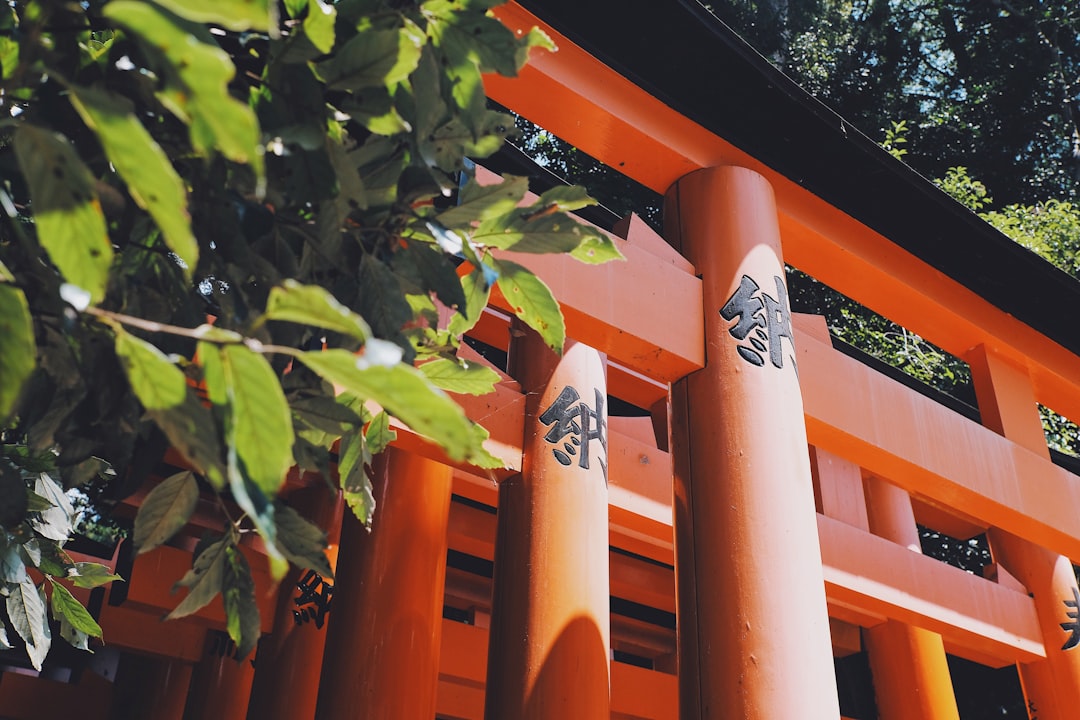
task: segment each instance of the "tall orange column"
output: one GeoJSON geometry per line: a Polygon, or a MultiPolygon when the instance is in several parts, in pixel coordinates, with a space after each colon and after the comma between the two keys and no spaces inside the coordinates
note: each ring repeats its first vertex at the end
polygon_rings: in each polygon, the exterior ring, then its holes
{"type": "Polygon", "coordinates": [[[199,720],[212,717],[216,720],[242,720],[246,719],[255,671],[250,657],[239,661],[234,658],[235,646],[224,631],[208,631],[202,659],[194,666],[184,714],[185,720],[199,720]]]}
{"type": "Polygon", "coordinates": [[[438,462],[391,448],[376,459],[374,485],[376,509],[370,534],[348,510],[342,525],[342,535],[319,690],[316,718],[393,718],[397,720],[431,720],[435,715],[447,546],[447,531],[453,470],[438,462]]]}
{"type": "MultiPolygon", "coordinates": [[[[960,720],[942,639],[937,633],[892,620],[864,630],[880,720],[960,720]]],[[[909,495],[903,490],[876,477],[865,479],[866,497],[870,530],[875,534],[907,547],[914,552],[921,553],[921,545],[909,495]]]]}
{"type": "MultiPolygon", "coordinates": [[[[1075,717],[1080,704],[1080,612],[1080,594],[1070,560],[1015,535],[991,527],[988,536],[994,557],[1032,593],[1044,640],[1046,660],[1018,666],[1031,717],[1040,720],[1064,720],[1075,717]]],[[[969,352],[967,359],[970,365],[983,424],[1040,456],[1050,459],[1030,377],[1026,369],[1010,362],[985,346],[979,346],[969,352]]],[[[1039,492],[1038,488],[1028,486],[1027,492],[1039,492]]]]}
{"type": "Polygon", "coordinates": [[[811,475],[775,203],[771,187],[760,175],[741,167],[720,167],[693,172],[678,181],[667,193],[664,212],[668,239],[702,273],[705,314],[706,366],[672,387],[672,439],[679,655],[680,717],[685,719],[836,720],[839,715],[811,475]]]}
{"type": "Polygon", "coordinates": [[[500,483],[485,714],[486,720],[607,720],[610,716],[610,663],[606,388],[604,363],[596,351],[579,343],[569,347],[560,361],[530,330],[511,345],[510,370],[527,395],[523,472],[500,483]]]}
{"type": "MultiPolygon", "coordinates": [[[[294,612],[302,610],[295,603],[299,593],[298,583],[308,575],[306,571],[289,573],[279,589],[273,631],[261,639],[256,657],[255,675],[248,715],[251,720],[314,720],[327,630],[313,621],[297,622],[294,612]]],[[[344,503],[339,493],[330,491],[325,483],[320,482],[290,493],[288,503],[306,518],[328,531],[328,556],[332,568],[336,563],[344,503]]]]}

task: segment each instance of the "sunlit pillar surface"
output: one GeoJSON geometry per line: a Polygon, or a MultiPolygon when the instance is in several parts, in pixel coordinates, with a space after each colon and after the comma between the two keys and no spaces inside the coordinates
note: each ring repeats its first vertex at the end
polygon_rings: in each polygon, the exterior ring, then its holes
{"type": "Polygon", "coordinates": [[[610,665],[606,386],[604,362],[596,351],[582,344],[571,345],[560,360],[532,332],[526,332],[511,345],[510,370],[527,394],[523,472],[500,484],[485,716],[488,720],[607,720],[610,716],[610,665]]]}
{"type": "MultiPolygon", "coordinates": [[[[1044,640],[1046,660],[1019,665],[1020,677],[1031,717],[1040,720],[1064,720],[1076,717],[1080,703],[1080,593],[1069,559],[1012,534],[991,527],[988,537],[995,560],[1026,587],[1033,597],[1044,640]]],[[[1013,364],[990,349],[980,345],[967,354],[983,424],[1044,458],[1050,459],[1030,377],[1026,369],[1013,364]]],[[[1028,493],[1040,491],[1018,478],[1028,493]]]]}
{"type": "MultiPolygon", "coordinates": [[[[937,633],[893,620],[888,620],[864,631],[880,720],[960,720],[942,639],[937,633]]],[[[876,477],[868,477],[865,482],[869,525],[872,533],[921,553],[921,544],[910,498],[907,492],[876,477]]]]}
{"type": "Polygon", "coordinates": [[[393,718],[397,720],[431,720],[435,714],[447,548],[447,531],[453,470],[437,462],[391,448],[376,459],[374,480],[375,516],[370,534],[347,509],[345,514],[318,697],[316,718],[393,718]]]}
{"type": "Polygon", "coordinates": [[[666,237],[702,274],[705,309],[706,366],[672,387],[672,439],[679,657],[680,715],[683,719],[835,720],[839,714],[809,459],[773,190],[761,176],[744,168],[720,167],[694,172],[678,181],[666,194],[665,211],[666,237]]]}

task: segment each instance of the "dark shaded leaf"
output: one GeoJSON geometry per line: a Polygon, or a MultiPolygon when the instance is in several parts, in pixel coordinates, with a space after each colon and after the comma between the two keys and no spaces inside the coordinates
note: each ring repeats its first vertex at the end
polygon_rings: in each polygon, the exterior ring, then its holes
{"type": "Polygon", "coordinates": [[[154,487],[146,496],[135,517],[133,542],[139,554],[152,550],[168,540],[185,525],[196,507],[199,495],[198,485],[192,472],[184,471],[173,475],[154,487]]]}
{"type": "Polygon", "coordinates": [[[167,615],[165,619],[177,619],[194,613],[209,603],[222,590],[226,553],[226,549],[232,546],[231,538],[225,537],[207,546],[194,560],[193,566],[173,587],[174,593],[179,587],[187,588],[189,592],[179,605],[167,615]]]}
{"type": "Polygon", "coordinates": [[[277,542],[282,553],[297,567],[314,570],[323,577],[332,578],[333,573],[325,553],[328,546],[326,532],[308,521],[292,508],[279,501],[275,506],[275,520],[277,527],[277,542]]]}
{"type": "Polygon", "coordinates": [[[222,594],[225,611],[227,632],[237,647],[237,658],[242,659],[248,656],[257,643],[261,633],[259,609],[255,597],[255,587],[247,559],[236,545],[228,545],[225,550],[222,594]]]}

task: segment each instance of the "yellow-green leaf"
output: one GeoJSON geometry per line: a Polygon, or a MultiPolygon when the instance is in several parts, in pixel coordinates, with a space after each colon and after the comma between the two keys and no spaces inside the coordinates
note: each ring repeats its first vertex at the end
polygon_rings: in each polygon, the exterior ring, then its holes
{"type": "Polygon", "coordinates": [[[494,261],[499,274],[497,285],[510,305],[515,315],[538,333],[547,345],[557,352],[561,354],[565,338],[565,322],[560,306],[545,283],[528,269],[511,261],[499,259],[494,261]]]}
{"type": "Polygon", "coordinates": [[[9,284],[0,282],[0,356],[0,422],[5,421],[14,408],[25,382],[31,375],[35,366],[36,347],[29,308],[25,296],[21,290],[9,284]]]}
{"type": "Polygon", "coordinates": [[[98,302],[104,297],[113,254],[104,217],[91,174],[68,141],[64,137],[24,123],[15,133],[15,154],[29,186],[38,240],[67,281],[87,291],[92,302],[98,302]]]}
{"type": "Polygon", "coordinates": [[[303,30],[309,41],[322,53],[329,53],[333,48],[335,40],[335,24],[337,12],[335,7],[320,0],[308,0],[308,11],[303,23],[303,30]]]}
{"type": "Polygon", "coordinates": [[[144,407],[150,410],[161,410],[181,405],[184,401],[187,391],[186,379],[181,371],[155,345],[131,335],[120,328],[115,328],[115,343],[116,351],[126,372],[132,389],[144,407]]]}
{"type": "Polygon", "coordinates": [[[238,31],[250,30],[267,31],[277,31],[276,4],[275,0],[154,0],[159,4],[180,16],[195,22],[217,25],[227,29],[238,31]]]}
{"type": "Polygon", "coordinates": [[[223,573],[222,595],[226,618],[226,630],[237,647],[237,659],[243,659],[253,650],[260,636],[260,614],[255,595],[255,588],[248,561],[237,546],[226,546],[223,573]]]}
{"type": "Polygon", "coordinates": [[[92,637],[102,638],[102,629],[82,604],[62,585],[50,579],[52,590],[51,604],[53,617],[57,619],[64,618],[75,629],[92,637]]]}
{"type": "Polygon", "coordinates": [[[467,456],[473,440],[471,426],[462,409],[447,395],[433,385],[416,369],[402,364],[369,366],[363,359],[343,350],[329,350],[320,352],[304,352],[296,357],[323,378],[361,397],[373,400],[409,426],[413,431],[426,436],[440,444],[452,459],[461,460],[467,456]]]}
{"type": "Polygon", "coordinates": [[[186,23],[150,3],[127,0],[114,0],[104,7],[103,13],[130,30],[156,52],[163,56],[178,84],[174,81],[158,97],[177,117],[189,124],[192,144],[201,154],[215,148],[232,161],[251,164],[260,180],[263,175],[263,161],[257,120],[251,107],[229,95],[228,85],[236,71],[229,55],[218,46],[204,28],[186,23]]]}
{"type": "Polygon", "coordinates": [[[315,285],[305,285],[287,278],[282,285],[271,289],[264,318],[270,320],[287,321],[311,325],[348,335],[362,341],[368,340],[372,332],[363,318],[342,304],[325,288],[315,285]]]}
{"type": "Polygon", "coordinates": [[[424,42],[423,32],[413,24],[407,22],[403,28],[390,30],[365,30],[358,33],[341,47],[333,57],[319,65],[319,70],[329,89],[334,90],[346,89],[355,90],[371,87],[385,87],[405,80],[418,65],[424,42]]]}
{"type": "Polygon", "coordinates": [[[191,229],[184,184],[166,155],[132,111],[130,102],[124,97],[91,88],[75,88],[70,95],[71,102],[89,127],[95,131],[111,163],[127,184],[129,193],[136,203],[150,214],[162,231],[166,244],[183,262],[189,275],[198,263],[199,247],[191,229]]]}
{"type": "Polygon", "coordinates": [[[264,357],[242,345],[228,345],[218,348],[204,343],[199,346],[200,357],[216,351],[221,364],[221,377],[208,375],[207,384],[211,397],[226,397],[226,410],[227,435],[248,478],[265,494],[272,497],[284,481],[286,473],[293,463],[292,450],[294,435],[289,407],[276,374],[264,357]],[[219,382],[224,383],[223,389],[214,386],[219,382]]]}
{"type": "Polygon", "coordinates": [[[461,394],[480,395],[492,392],[496,383],[500,380],[499,376],[494,370],[481,364],[464,360],[456,361],[444,358],[438,358],[417,367],[427,379],[438,387],[449,392],[461,394]]]}

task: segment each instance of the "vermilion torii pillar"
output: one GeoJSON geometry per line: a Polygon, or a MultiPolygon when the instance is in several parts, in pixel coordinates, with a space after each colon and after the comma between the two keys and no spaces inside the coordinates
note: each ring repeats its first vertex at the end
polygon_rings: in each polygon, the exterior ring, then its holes
{"type": "Polygon", "coordinates": [[[680,717],[684,719],[835,720],[839,715],[811,475],[774,196],[764,177],[738,166],[699,170],[679,180],[666,194],[665,219],[668,241],[695,265],[702,278],[707,366],[672,386],[672,432],[679,657],[680,717]]]}
{"type": "Polygon", "coordinates": [[[435,716],[447,551],[447,533],[453,469],[436,461],[391,448],[376,458],[373,485],[376,513],[370,534],[347,509],[342,526],[341,545],[331,606],[315,718],[391,718],[403,720],[430,720],[435,716]]]}
{"type": "Polygon", "coordinates": [[[608,529],[606,376],[601,354],[582,344],[571,345],[560,360],[529,330],[511,344],[510,371],[527,395],[522,473],[500,483],[485,713],[486,720],[608,720],[610,716],[609,544],[608,529]]]}
{"type": "MultiPolygon", "coordinates": [[[[960,720],[942,637],[931,631],[890,619],[878,625],[864,630],[880,720],[960,720]]],[[[873,533],[921,553],[921,545],[910,497],[907,492],[876,477],[868,477],[865,481],[869,526],[873,533]]]]}
{"type": "MultiPolygon", "coordinates": [[[[1080,701],[1080,593],[1070,559],[1015,535],[990,527],[988,537],[995,560],[1022,583],[1032,595],[1044,640],[1046,660],[1018,666],[1030,716],[1039,720],[1063,720],[1076,717],[1080,701]]],[[[981,345],[970,351],[965,359],[969,362],[983,425],[1048,460],[1049,454],[1030,377],[1025,367],[1014,364],[991,349],[981,345]]]]}

